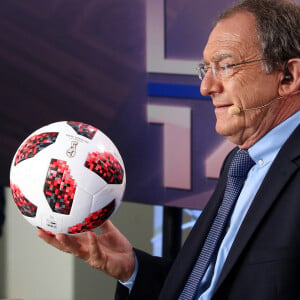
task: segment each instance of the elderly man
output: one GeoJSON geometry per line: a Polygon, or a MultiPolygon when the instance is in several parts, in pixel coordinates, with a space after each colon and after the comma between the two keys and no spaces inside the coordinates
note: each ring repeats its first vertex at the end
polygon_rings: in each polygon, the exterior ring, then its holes
{"type": "Polygon", "coordinates": [[[218,299],[223,300],[300,299],[300,186],[300,45],[300,7],[290,0],[245,0],[224,12],[218,19],[210,35],[203,53],[203,64],[199,65],[199,76],[201,80],[201,93],[211,97],[216,117],[216,131],[237,145],[224,162],[215,192],[198,220],[175,261],[168,262],[134,249],[124,236],[108,221],[102,227],[103,235],[97,236],[92,231],[78,237],[70,237],[60,234],[52,237],[40,231],[39,236],[54,246],[80,257],[92,266],[120,280],[119,281],[115,299],[218,299]]]}

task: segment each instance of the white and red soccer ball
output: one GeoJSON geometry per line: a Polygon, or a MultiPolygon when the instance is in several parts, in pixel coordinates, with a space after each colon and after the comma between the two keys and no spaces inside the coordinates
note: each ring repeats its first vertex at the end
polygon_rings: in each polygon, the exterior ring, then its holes
{"type": "Polygon", "coordinates": [[[125,168],[120,153],[114,144],[104,133],[92,126],[84,123],[71,121],[63,121],[50,124],[39,129],[30,135],[19,147],[13,159],[10,172],[10,185],[15,203],[26,220],[35,226],[53,234],[57,233],[76,234],[98,227],[104,222],[116,211],[120,204],[125,190],[126,182],[125,168]]]}

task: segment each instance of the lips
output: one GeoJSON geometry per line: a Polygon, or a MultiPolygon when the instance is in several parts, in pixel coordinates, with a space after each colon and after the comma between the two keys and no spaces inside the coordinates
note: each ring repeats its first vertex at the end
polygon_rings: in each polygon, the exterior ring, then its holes
{"type": "Polygon", "coordinates": [[[220,115],[220,114],[222,115],[227,114],[229,108],[232,107],[233,104],[216,104],[215,106],[215,110],[214,110],[216,115],[220,115]]]}
{"type": "Polygon", "coordinates": [[[227,108],[233,105],[234,104],[218,104],[214,105],[216,109],[227,108]]]}

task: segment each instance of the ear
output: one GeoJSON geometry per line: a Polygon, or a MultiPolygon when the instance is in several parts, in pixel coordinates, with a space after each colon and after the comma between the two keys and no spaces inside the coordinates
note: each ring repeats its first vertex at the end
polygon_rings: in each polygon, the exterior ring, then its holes
{"type": "Polygon", "coordinates": [[[284,66],[284,69],[282,73],[282,78],[281,82],[279,86],[279,95],[282,96],[287,96],[300,90],[300,59],[298,58],[293,58],[289,60],[288,60],[284,66]]]}

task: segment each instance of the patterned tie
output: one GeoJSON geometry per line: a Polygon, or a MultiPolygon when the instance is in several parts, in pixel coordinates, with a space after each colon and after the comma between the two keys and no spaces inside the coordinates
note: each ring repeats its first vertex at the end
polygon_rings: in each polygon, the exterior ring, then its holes
{"type": "Polygon", "coordinates": [[[246,150],[239,150],[234,156],[231,162],[229,169],[224,197],[216,216],[212,224],[198,258],[184,288],[179,298],[181,300],[188,300],[195,299],[199,285],[210,263],[214,263],[217,255],[218,249],[225,234],[226,230],[225,230],[233,210],[234,206],[239,195],[249,170],[254,165],[254,161],[251,158],[246,150]]]}

